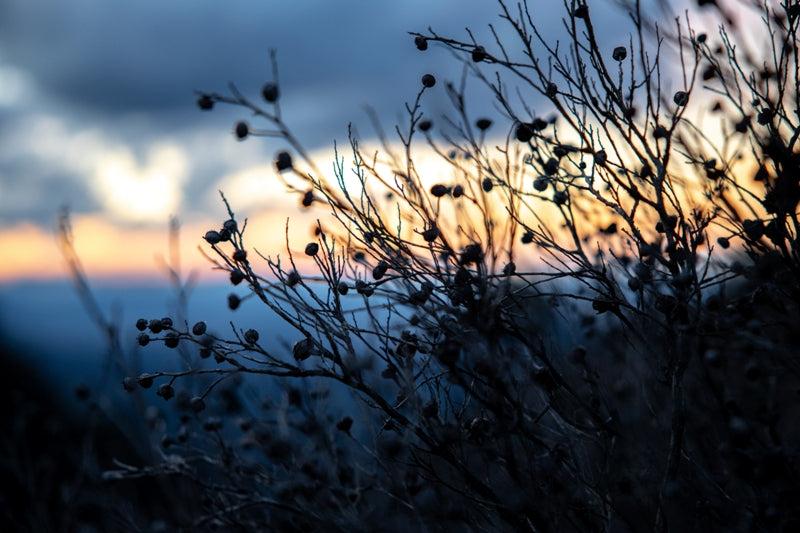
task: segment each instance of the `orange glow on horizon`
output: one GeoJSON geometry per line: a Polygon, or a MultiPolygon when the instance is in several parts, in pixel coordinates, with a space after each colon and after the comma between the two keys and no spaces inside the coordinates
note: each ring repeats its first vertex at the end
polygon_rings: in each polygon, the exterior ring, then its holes
{"type": "MultiPolygon", "coordinates": [[[[168,228],[124,228],[98,215],[75,215],[71,221],[75,250],[87,275],[92,279],[103,279],[126,283],[161,281],[167,280],[165,265],[169,257],[168,228]]],[[[30,222],[24,222],[0,232],[0,250],[3,250],[4,260],[0,262],[0,284],[29,280],[55,280],[69,277],[67,262],[61,254],[55,230],[39,226],[30,222]]],[[[269,258],[286,257],[286,213],[263,213],[249,217],[245,234],[245,243],[250,251],[249,258],[259,273],[269,275],[268,265],[254,251],[258,250],[269,258]]],[[[179,254],[181,272],[185,279],[192,272],[200,282],[225,281],[225,275],[217,271],[197,247],[210,255],[214,253],[202,238],[206,231],[220,228],[222,221],[203,220],[180,225],[179,254]]],[[[311,237],[311,217],[299,211],[291,214],[289,225],[289,240],[296,260],[311,237]]]]}

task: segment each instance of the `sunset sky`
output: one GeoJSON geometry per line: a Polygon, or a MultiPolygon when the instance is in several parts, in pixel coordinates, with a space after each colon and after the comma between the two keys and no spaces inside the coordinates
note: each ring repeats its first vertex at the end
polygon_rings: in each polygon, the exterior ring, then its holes
{"type": "MultiPolygon", "coordinates": [[[[501,8],[491,0],[409,0],[390,2],[300,0],[295,2],[194,0],[118,2],[79,0],[67,3],[50,0],[6,0],[0,3],[0,251],[0,332],[13,328],[8,321],[31,322],[20,309],[36,314],[37,298],[27,298],[33,282],[70,282],[53,233],[62,205],[71,211],[76,248],[90,277],[109,286],[128,287],[164,281],[163,260],[167,253],[167,227],[171,215],[181,221],[181,256],[184,272],[196,271],[201,282],[225,284],[197,249],[206,230],[217,228],[227,217],[218,192],[223,189],[238,217],[249,219],[248,242],[266,255],[285,254],[285,220],[290,219],[290,247],[302,251],[317,213],[303,212],[278,182],[272,162],[277,152],[289,147],[276,138],[252,137],[239,142],[232,131],[237,120],[247,119],[253,127],[266,127],[240,108],[219,105],[211,112],[201,112],[196,105],[197,90],[226,94],[230,81],[257,102],[264,82],[271,81],[269,50],[278,52],[282,115],[322,171],[331,174],[335,141],[346,157],[348,123],[352,123],[363,146],[379,147],[365,107],[372,106],[387,133],[406,117],[403,105],[416,97],[422,74],[433,73],[440,81],[460,81],[463,64],[442,46],[419,52],[408,32],[432,28],[438,33],[468,40],[467,26],[479,42],[492,42],[489,21],[507,43],[515,42],[498,16],[501,8]]],[[[512,126],[476,80],[468,85],[470,116],[494,119],[493,134],[503,139],[512,126]]],[[[629,40],[620,34],[621,21],[628,18],[605,2],[592,3],[596,26],[610,49],[629,40]]],[[[554,41],[562,30],[563,5],[555,1],[533,11],[544,37],[554,41]]],[[[424,96],[423,111],[436,122],[451,109],[441,82],[424,96]]],[[[62,291],[59,298],[41,299],[52,307],[69,297],[73,320],[77,299],[62,291]]],[[[537,113],[550,113],[533,93],[526,103],[537,113]]],[[[435,177],[439,169],[429,166],[422,170],[435,177]]]]}
{"type": "MultiPolygon", "coordinates": [[[[282,115],[324,171],[331,168],[334,141],[346,148],[348,123],[352,122],[364,143],[375,142],[365,106],[373,106],[387,132],[404,117],[404,103],[414,99],[423,73],[431,72],[441,80],[459,80],[463,66],[447,51],[434,45],[426,52],[417,51],[408,32],[434,28],[438,33],[467,39],[466,26],[480,42],[492,39],[487,23],[492,21],[501,36],[510,30],[498,18],[499,6],[490,0],[459,0],[386,2],[305,0],[296,2],[183,0],[163,3],[151,0],[123,3],[82,0],[66,3],[43,0],[6,0],[0,4],[0,245],[5,259],[0,266],[0,282],[63,277],[65,272],[52,233],[61,206],[68,206],[74,217],[76,245],[91,275],[123,279],[159,276],[153,257],[165,252],[167,220],[174,214],[183,222],[184,262],[208,274],[207,265],[196,251],[199,237],[226,217],[217,191],[224,189],[238,215],[254,217],[252,237],[262,250],[278,252],[284,245],[282,228],[287,216],[297,218],[296,199],[289,200],[275,180],[272,159],[286,144],[273,138],[251,138],[239,143],[232,132],[236,120],[253,118],[239,108],[219,106],[209,113],[198,111],[196,90],[225,93],[231,81],[247,95],[258,100],[263,83],[270,80],[269,49],[278,51],[282,115]]],[[[471,114],[495,119],[498,138],[511,128],[476,81],[471,88],[471,114]]],[[[559,1],[534,11],[547,38],[559,36],[563,7],[559,1]]],[[[618,25],[609,23],[625,16],[602,2],[595,11],[598,26],[616,45],[618,25]]],[[[426,95],[424,113],[436,119],[449,109],[441,85],[426,95]]],[[[307,231],[308,222],[297,222],[296,235],[307,231]]]]}
{"type": "MultiPolygon", "coordinates": [[[[353,122],[363,139],[374,136],[363,106],[373,106],[389,132],[402,115],[404,102],[414,99],[422,73],[458,79],[462,67],[443,49],[418,52],[407,32],[432,26],[445,34],[464,35],[464,26],[474,27],[478,36],[487,34],[486,21],[494,19],[499,7],[484,0],[384,3],[356,1],[228,2],[197,1],[114,3],[86,0],[66,4],[49,1],[10,0],[0,4],[0,247],[4,252],[0,281],[61,277],[65,273],[52,235],[60,206],[67,205],[74,215],[76,245],[91,275],[125,278],[156,275],[154,256],[165,251],[167,219],[174,214],[183,222],[185,262],[206,269],[196,249],[200,235],[226,218],[217,190],[224,190],[239,215],[255,217],[269,230],[261,248],[283,247],[284,218],[297,216],[296,200],[289,201],[275,179],[271,160],[286,143],[269,138],[252,138],[239,143],[231,132],[236,119],[251,119],[242,109],[220,106],[206,114],[197,109],[195,90],[225,93],[230,81],[257,101],[262,84],[270,79],[269,49],[275,48],[279,62],[283,116],[323,169],[331,168],[334,141],[346,145],[348,122],[353,122]]],[[[428,101],[432,115],[444,104],[444,95],[433,93],[428,101]]],[[[490,103],[482,103],[475,112],[494,113],[490,103]]]]}

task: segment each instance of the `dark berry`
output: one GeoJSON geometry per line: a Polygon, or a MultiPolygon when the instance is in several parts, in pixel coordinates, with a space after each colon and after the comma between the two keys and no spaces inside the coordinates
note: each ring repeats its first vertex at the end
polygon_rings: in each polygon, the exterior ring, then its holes
{"type": "Polygon", "coordinates": [[[542,192],[546,190],[548,186],[550,181],[548,177],[544,176],[540,176],[534,180],[533,185],[537,191],[542,192]]]}
{"type": "Polygon", "coordinates": [[[248,329],[244,334],[244,339],[247,343],[252,344],[256,344],[259,339],[259,332],[253,329],[248,329]]]}
{"type": "Polygon", "coordinates": [[[424,240],[427,242],[432,242],[436,240],[439,236],[439,231],[435,226],[424,231],[422,235],[424,240]]]}
{"type": "Polygon", "coordinates": [[[278,100],[279,94],[279,90],[277,84],[269,82],[265,84],[262,89],[262,95],[264,99],[268,102],[272,103],[278,100]]]}
{"type": "Polygon", "coordinates": [[[233,254],[233,257],[234,261],[239,262],[243,262],[247,259],[247,254],[246,250],[242,249],[236,249],[233,254]]]}
{"type": "Polygon", "coordinates": [[[247,137],[249,133],[249,127],[247,123],[243,121],[241,121],[236,124],[235,129],[235,133],[238,139],[243,139],[247,137]]]}
{"type": "Polygon", "coordinates": [[[234,286],[239,284],[243,281],[244,277],[245,277],[243,272],[239,269],[235,269],[230,272],[230,280],[231,282],[234,286]]]}
{"type": "Polygon", "coordinates": [[[312,257],[316,255],[318,255],[317,254],[319,250],[319,246],[316,242],[311,242],[306,245],[305,250],[305,254],[312,257]]]}
{"type": "Polygon", "coordinates": [[[131,377],[125,377],[122,382],[123,386],[124,389],[129,392],[136,390],[137,382],[135,378],[131,377]]]}
{"type": "Polygon", "coordinates": [[[385,261],[380,261],[373,269],[372,274],[374,279],[379,280],[383,278],[389,268],[389,264],[385,261]]]}
{"type": "Polygon", "coordinates": [[[492,179],[487,177],[486,179],[485,177],[482,183],[482,187],[485,192],[490,192],[494,186],[492,179]]]}
{"type": "Polygon", "coordinates": [[[287,151],[283,151],[278,153],[275,163],[276,167],[279,172],[282,172],[286,170],[291,169],[293,165],[291,156],[287,151]]]}
{"type": "Polygon", "coordinates": [[[140,333],[137,338],[137,341],[140,346],[144,346],[148,345],[150,341],[150,336],[146,333],[140,333]]]}
{"type": "Polygon", "coordinates": [[[337,290],[340,295],[345,295],[348,293],[349,289],[348,285],[344,282],[339,282],[337,285],[337,290]]]}
{"type": "Polygon", "coordinates": [[[286,283],[289,287],[293,287],[297,285],[300,281],[301,279],[300,274],[296,271],[292,271],[290,272],[289,272],[286,278],[286,283]]]}
{"type": "Polygon", "coordinates": [[[172,319],[168,317],[165,317],[161,319],[161,324],[163,329],[168,329],[172,328],[173,324],[173,323],[172,319]]]}
{"type": "Polygon", "coordinates": [[[156,319],[154,319],[149,322],[148,327],[152,333],[157,334],[161,332],[164,329],[160,320],[156,319]]]}
{"type": "Polygon", "coordinates": [[[166,334],[164,342],[168,348],[176,348],[179,344],[179,337],[177,333],[171,332],[166,334]]]}
{"type": "Polygon", "coordinates": [[[228,231],[232,233],[236,231],[237,229],[237,223],[235,219],[228,219],[230,220],[226,220],[223,224],[223,229],[228,231]]]}
{"type": "Polygon", "coordinates": [[[612,58],[617,61],[623,61],[627,56],[627,50],[624,46],[615,47],[612,53],[612,58]]]}
{"type": "Polygon", "coordinates": [[[445,186],[441,184],[437,184],[432,187],[430,191],[433,196],[438,198],[444,196],[448,193],[448,188],[445,186]]]}
{"type": "Polygon", "coordinates": [[[303,207],[310,207],[312,204],[314,200],[313,190],[309,190],[305,192],[301,202],[303,207]]]}
{"type": "Polygon", "coordinates": [[[141,374],[137,379],[138,384],[143,388],[148,390],[153,384],[153,377],[146,374],[141,374]]]}
{"type": "Polygon", "coordinates": [[[432,126],[432,121],[428,119],[424,119],[419,122],[418,126],[421,131],[426,132],[430,130],[432,126]]]}
{"type": "Polygon", "coordinates": [[[464,192],[463,186],[459,185],[456,185],[452,190],[452,195],[454,198],[458,198],[462,196],[464,192]]]}
{"type": "Polygon", "coordinates": [[[205,110],[210,110],[213,108],[214,102],[212,98],[208,95],[204,94],[198,98],[197,103],[198,107],[202,110],[207,111],[205,110]]]}
{"type": "Polygon", "coordinates": [[[143,331],[147,328],[148,324],[147,320],[143,318],[139,318],[136,323],[136,327],[139,331],[143,331]]]}
{"type": "Polygon", "coordinates": [[[678,106],[685,106],[688,102],[688,93],[684,91],[678,91],[674,94],[673,99],[674,103],[678,106]]]}
{"type": "Polygon", "coordinates": [[[607,155],[605,151],[603,150],[598,150],[594,155],[594,163],[601,166],[605,164],[607,161],[607,155]]]}
{"type": "Polygon", "coordinates": [[[195,323],[192,329],[193,334],[197,336],[200,336],[205,334],[207,329],[206,323],[201,321],[195,323]]]}
{"type": "Polygon", "coordinates": [[[428,40],[424,37],[420,35],[419,35],[415,37],[414,42],[418,50],[422,51],[427,50],[428,46],[428,40]]]}
{"type": "Polygon", "coordinates": [[[208,243],[213,245],[218,243],[221,241],[220,234],[219,232],[213,230],[209,230],[204,236],[204,238],[208,243]]]}
{"type": "Polygon", "coordinates": [[[239,306],[241,302],[240,298],[235,294],[229,294],[227,299],[228,305],[228,307],[232,310],[236,310],[239,306]]]}
{"type": "Polygon", "coordinates": [[[435,85],[436,81],[435,77],[433,75],[429,74],[424,74],[426,75],[423,75],[421,80],[424,87],[429,88],[433,87],[435,85]]]}
{"type": "Polygon", "coordinates": [[[484,131],[491,127],[492,123],[491,119],[485,118],[481,118],[476,121],[476,126],[479,130],[484,131]]]}
{"type": "Polygon", "coordinates": [[[544,170],[547,175],[554,175],[558,171],[559,163],[555,158],[550,158],[544,165],[544,170]]]}
{"type": "Polygon", "coordinates": [[[485,48],[482,46],[476,46],[473,50],[471,55],[473,62],[480,62],[487,58],[487,54],[485,48]]]}

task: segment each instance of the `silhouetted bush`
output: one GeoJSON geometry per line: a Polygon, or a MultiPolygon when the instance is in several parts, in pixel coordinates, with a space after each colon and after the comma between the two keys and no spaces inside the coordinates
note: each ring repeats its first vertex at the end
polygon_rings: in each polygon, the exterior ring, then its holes
{"type": "Polygon", "coordinates": [[[190,481],[201,494],[202,511],[180,526],[190,530],[480,530],[585,531],[792,530],[798,527],[798,342],[800,154],[798,147],[798,3],[698,2],[723,25],[712,35],[695,30],[690,15],[656,21],[635,2],[622,2],[614,24],[629,26],[601,41],[595,25],[597,4],[565,1],[564,40],[549,43],[531,6],[498,2],[503,33],[492,27],[492,42],[415,32],[408,43],[427,55],[443,49],[463,58],[467,77],[491,89],[497,114],[473,119],[466,86],[425,74],[394,144],[384,137],[379,158],[351,135],[347,156],[337,151],[334,180],[327,180],[282,120],[277,70],[263,92],[266,108],[232,88],[230,94],[202,93],[197,104],[206,111],[218,104],[239,105],[272,128],[260,130],[238,121],[233,133],[249,143],[259,136],[280,137],[290,147],[276,156],[276,177],[308,207],[320,209],[315,241],[289,244],[284,260],[260,255],[246,245],[246,226],[226,200],[225,222],[204,235],[209,258],[237,287],[228,300],[229,308],[260,305],[283,321],[297,342],[285,347],[251,329],[224,336],[178,320],[141,320],[141,339],[189,351],[185,371],[150,370],[125,384],[137,394],[150,386],[174,413],[160,429],[163,462],[126,467],[108,476],[175,475],[190,481]],[[428,92],[441,90],[453,104],[451,115],[433,120],[424,113],[428,92]],[[432,151],[452,173],[429,176],[417,157],[432,151]],[[734,6],[761,25],[742,28],[724,20],[734,6]]]}

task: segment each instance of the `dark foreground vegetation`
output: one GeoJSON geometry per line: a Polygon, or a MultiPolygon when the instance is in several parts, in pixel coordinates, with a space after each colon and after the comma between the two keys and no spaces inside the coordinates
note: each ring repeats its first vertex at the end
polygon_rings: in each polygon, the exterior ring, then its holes
{"type": "MultiPolygon", "coordinates": [[[[795,531],[800,528],[798,303],[800,299],[800,185],[798,37],[800,6],[795,0],[699,2],[720,27],[696,27],[691,13],[675,16],[623,0],[616,6],[620,31],[610,43],[595,26],[596,14],[610,5],[572,0],[564,4],[564,40],[547,42],[532,6],[499,2],[490,42],[421,31],[410,38],[421,54],[452,52],[464,61],[464,79],[451,82],[426,73],[393,142],[381,134],[381,150],[363,149],[354,134],[335,162],[335,179],[326,179],[281,118],[277,66],[257,101],[237,91],[198,94],[200,109],[235,104],[255,118],[234,125],[237,138],[277,137],[276,174],[302,205],[319,213],[315,240],[262,254],[246,245],[246,221],[237,218],[232,204],[203,238],[210,261],[233,285],[227,306],[262,306],[266,317],[285,321],[291,347],[234,326],[226,336],[177,316],[140,319],[138,344],[163,343],[174,349],[182,370],[130,369],[123,381],[143,422],[134,456],[103,464],[103,489],[109,500],[122,500],[130,529],[337,531],[795,531]],[[124,498],[143,483],[169,487],[157,508],[124,498]],[[493,116],[471,115],[489,103],[470,101],[467,89],[479,82],[494,93],[493,116]],[[428,116],[425,101],[431,91],[443,91],[454,105],[448,116],[428,116]],[[437,154],[451,172],[432,176],[417,160],[425,150],[437,154]]],[[[80,265],[71,253],[68,221],[63,219],[62,238],[81,286],[80,265]]],[[[115,330],[98,315],[115,346],[115,330]]]]}

